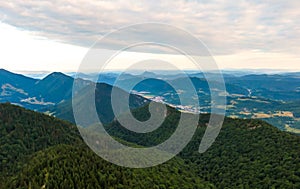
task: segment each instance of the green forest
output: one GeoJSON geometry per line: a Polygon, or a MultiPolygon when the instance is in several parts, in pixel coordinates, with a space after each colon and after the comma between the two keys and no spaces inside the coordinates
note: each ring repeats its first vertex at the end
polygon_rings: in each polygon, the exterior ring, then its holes
{"type": "MultiPolygon", "coordinates": [[[[41,113],[33,112],[17,106],[8,103],[0,105],[0,188],[120,188],[188,188],[292,188],[300,188],[300,136],[281,131],[265,122],[257,120],[235,119],[226,118],[224,125],[217,139],[209,150],[202,154],[198,153],[199,145],[209,119],[209,115],[201,115],[197,129],[193,138],[183,151],[174,158],[164,164],[150,168],[140,169],[125,168],[114,165],[102,159],[89,149],[83,141],[76,127],[70,123],[41,113]]],[[[168,116],[160,128],[150,133],[144,134],[136,134],[125,129],[116,121],[106,125],[107,132],[127,144],[147,147],[155,145],[167,139],[176,128],[180,113],[174,109],[168,108],[168,116]]],[[[149,116],[148,107],[146,106],[132,111],[136,118],[140,120],[146,120],[149,116]]]]}

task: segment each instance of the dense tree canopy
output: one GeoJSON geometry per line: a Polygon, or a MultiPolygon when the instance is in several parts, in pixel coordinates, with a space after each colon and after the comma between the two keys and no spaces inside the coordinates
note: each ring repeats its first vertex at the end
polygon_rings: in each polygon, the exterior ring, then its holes
{"type": "MultiPolygon", "coordinates": [[[[178,156],[163,164],[152,168],[142,169],[132,169],[120,167],[107,162],[96,155],[83,142],[75,126],[64,121],[8,104],[0,104],[0,161],[1,171],[0,188],[141,188],[300,188],[300,137],[289,133],[283,132],[262,121],[254,120],[232,119],[226,118],[224,125],[216,141],[208,151],[202,154],[197,152],[209,118],[209,115],[201,115],[197,130],[192,140],[188,145],[178,156]]],[[[153,146],[167,139],[176,128],[176,123],[179,118],[179,112],[168,107],[168,116],[161,128],[148,134],[136,134],[125,129],[116,121],[106,126],[108,132],[128,145],[153,146]]],[[[145,120],[150,116],[147,107],[132,111],[134,115],[141,120],[145,120]]]]}

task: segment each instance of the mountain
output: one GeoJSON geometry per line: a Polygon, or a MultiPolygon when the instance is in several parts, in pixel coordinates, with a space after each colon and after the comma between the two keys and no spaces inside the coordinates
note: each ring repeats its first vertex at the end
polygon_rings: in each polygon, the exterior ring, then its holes
{"type": "Polygon", "coordinates": [[[126,189],[137,188],[181,188],[185,189],[196,188],[202,189],[207,188],[214,188],[213,184],[207,182],[196,176],[192,170],[187,166],[185,165],[183,159],[177,158],[163,165],[157,167],[146,169],[132,169],[120,167],[107,162],[99,157],[85,146],[58,145],[39,152],[32,156],[32,159],[28,162],[26,167],[17,175],[7,187],[12,189],[20,187],[29,188],[39,188],[43,186],[54,189],[59,188],[89,188],[93,189],[102,188],[122,188],[126,189]]]}
{"type": "MultiPolygon", "coordinates": [[[[0,104],[1,151],[0,188],[129,188],[300,188],[300,137],[281,131],[262,121],[256,120],[247,120],[226,118],[224,125],[217,139],[207,152],[199,154],[198,149],[209,119],[209,115],[201,115],[199,125],[193,138],[183,151],[173,159],[161,165],[155,167],[143,169],[133,169],[116,166],[103,160],[92,152],[82,141],[76,128],[68,123],[55,118],[8,104],[0,104]]],[[[115,121],[106,126],[107,131],[120,141],[126,140],[128,145],[139,145],[152,146],[166,139],[176,127],[176,120],[178,120],[179,112],[172,108],[168,108],[167,121],[162,125],[162,129],[145,134],[138,134],[132,135],[131,131],[126,130],[115,121]]],[[[149,118],[148,106],[133,110],[135,116],[141,120],[149,118]]]]}
{"type": "MultiPolygon", "coordinates": [[[[239,74],[231,75],[227,71],[224,76],[226,88],[226,93],[219,94],[227,96],[227,116],[242,118],[252,118],[265,120],[278,128],[296,133],[300,133],[300,109],[298,108],[300,104],[300,80],[299,73],[267,74],[239,74]]],[[[75,79],[59,72],[55,72],[42,79],[34,79],[0,69],[0,102],[10,102],[36,111],[52,113],[56,116],[74,122],[71,106],[72,87],[75,79]]],[[[196,97],[191,98],[190,91],[182,89],[175,91],[171,85],[177,85],[185,87],[183,76],[172,72],[167,75],[149,72],[146,72],[139,75],[134,75],[125,73],[119,78],[120,73],[103,73],[99,79],[97,74],[92,74],[86,75],[79,73],[78,77],[83,77],[94,76],[95,80],[110,84],[114,83],[117,78],[120,79],[116,86],[130,93],[136,94],[134,98],[138,96],[144,96],[140,100],[145,101],[144,97],[153,101],[164,102],[185,111],[195,111],[194,103],[188,104],[188,106],[181,106],[178,95],[179,93],[187,100],[192,100],[196,97]],[[128,90],[128,86],[135,82],[143,79],[146,79],[134,86],[134,91],[128,90]],[[154,76],[158,78],[147,78],[146,76],[154,76]],[[164,79],[164,81],[159,80],[164,79]]],[[[211,103],[209,85],[201,73],[189,73],[190,78],[198,93],[200,108],[200,112],[210,112],[211,103]]],[[[102,120],[106,123],[111,121],[114,117],[109,108],[109,100],[103,100],[97,104],[98,112],[102,120]],[[103,111],[107,105],[109,111],[103,111]]],[[[80,81],[83,88],[96,83],[87,80],[76,78],[76,81],[80,81]]],[[[102,93],[102,96],[109,96],[102,93]]],[[[214,73],[210,73],[212,78],[214,73]]],[[[96,90],[101,93],[101,89],[96,90]]],[[[137,104],[145,104],[141,102],[137,104]]],[[[85,95],[85,92],[80,93],[85,95]]],[[[138,107],[133,105],[133,108],[138,107]]]]}
{"type": "Polygon", "coordinates": [[[73,144],[82,143],[81,139],[76,127],[64,121],[59,120],[53,117],[45,116],[44,114],[33,112],[8,103],[4,104],[0,104],[0,160],[1,166],[0,173],[1,175],[0,184],[5,177],[13,175],[21,169],[22,165],[29,161],[31,155],[36,152],[58,144],[73,144]]]}
{"type": "Polygon", "coordinates": [[[33,89],[36,81],[38,80],[30,78],[19,74],[15,74],[6,70],[2,69],[0,69],[0,85],[1,89],[0,98],[0,102],[10,102],[18,104],[24,104],[26,103],[21,101],[25,99],[26,99],[30,97],[29,91],[33,89]]]}
{"type": "Polygon", "coordinates": [[[111,85],[113,85],[115,81],[119,75],[120,74],[107,72],[100,75],[96,73],[67,73],[74,78],[80,78],[85,80],[89,80],[94,82],[105,83],[111,85]]]}
{"type": "MultiPolygon", "coordinates": [[[[290,101],[295,100],[300,100],[300,93],[299,95],[300,88],[300,75],[298,72],[292,73],[268,74],[262,74],[247,72],[224,71],[223,76],[226,84],[229,88],[228,92],[231,94],[230,90],[230,86],[235,86],[235,88],[239,87],[243,90],[251,90],[251,95],[261,98],[276,100],[290,101]]],[[[151,72],[145,72],[139,75],[123,74],[118,78],[120,81],[118,87],[125,89],[129,83],[142,79],[162,79],[166,81],[171,81],[182,80],[182,78],[187,77],[181,74],[168,73],[166,74],[159,74],[151,72]]],[[[100,76],[104,79],[97,80],[108,84],[113,84],[116,80],[119,75],[117,74],[112,76],[108,73],[105,73],[100,76]]],[[[202,73],[188,73],[189,78],[197,78],[201,80],[205,80],[205,75],[202,73]]],[[[210,71],[209,75],[212,80],[215,78],[216,73],[210,71]]],[[[147,89],[146,86],[140,90],[147,91],[147,89]]],[[[148,90],[149,92],[153,93],[153,91],[148,90]]],[[[140,88],[143,86],[141,84],[140,88]]],[[[244,94],[245,92],[241,93],[244,94]]]]}
{"type": "Polygon", "coordinates": [[[56,104],[63,100],[70,99],[72,96],[72,91],[73,83],[74,79],[71,77],[61,73],[57,72],[53,72],[41,80],[37,81],[35,84],[35,92],[37,96],[42,97],[48,101],[52,102],[56,104]]]}
{"type": "MultiPolygon", "coordinates": [[[[192,140],[182,152],[177,156],[185,160],[197,173],[199,177],[214,184],[218,188],[298,188],[300,185],[300,136],[295,135],[284,132],[263,121],[250,119],[234,119],[226,118],[224,124],[218,137],[211,147],[204,153],[200,154],[198,151],[201,140],[209,121],[209,114],[204,114],[200,116],[199,124],[192,140]]],[[[127,130],[116,121],[106,126],[106,130],[111,135],[129,142],[144,146],[153,146],[161,143],[171,136],[174,131],[179,112],[172,108],[168,108],[169,113],[163,125],[153,132],[140,134],[127,130]]],[[[148,112],[145,106],[134,111],[135,117],[147,117],[148,112]]]]}
{"type": "MultiPolygon", "coordinates": [[[[190,77],[191,84],[193,85],[193,89],[186,90],[187,86],[186,82],[187,78],[179,78],[171,80],[166,80],[166,81],[154,78],[147,78],[134,86],[133,91],[138,94],[145,97],[149,98],[154,101],[158,98],[167,103],[177,106],[182,105],[178,94],[180,93],[181,97],[185,99],[186,102],[190,100],[193,94],[192,90],[195,90],[195,92],[198,96],[200,106],[204,108],[205,106],[204,112],[209,112],[210,110],[211,97],[210,93],[211,93],[208,81],[204,78],[190,77]]],[[[246,96],[249,94],[248,90],[240,86],[233,84],[225,83],[226,91],[220,91],[219,95],[234,96],[246,96]]],[[[124,90],[129,91],[130,87],[132,83],[136,83],[140,79],[129,79],[125,80],[117,81],[116,85],[124,90]]],[[[218,86],[218,82],[214,81],[210,81],[216,86],[218,86]]],[[[187,104],[192,106],[195,104],[187,104]]]]}
{"type": "Polygon", "coordinates": [[[300,72],[291,72],[290,73],[286,73],[282,74],[285,75],[289,77],[300,78],[300,72]]]}
{"type": "Polygon", "coordinates": [[[140,76],[148,78],[156,78],[159,76],[157,74],[153,72],[146,71],[141,74],[140,75],[140,76]]]}
{"type": "MultiPolygon", "coordinates": [[[[103,83],[97,83],[95,87],[95,99],[96,109],[100,120],[105,123],[109,123],[113,120],[115,116],[113,110],[112,111],[111,95],[113,87],[110,85],[103,83]]],[[[67,100],[52,107],[47,109],[48,113],[52,114],[59,118],[67,120],[75,124],[74,114],[73,116],[72,100],[67,100]]],[[[91,89],[87,87],[81,90],[73,101],[74,106],[80,107],[85,105],[80,105],[90,98],[92,98],[91,93],[90,95],[91,89]]],[[[129,104],[130,108],[136,108],[144,105],[150,101],[138,95],[130,94],[129,104]]],[[[114,87],[114,89],[118,94],[119,99],[117,100],[122,100],[126,101],[126,96],[127,98],[128,93],[121,89],[114,87]]]]}
{"type": "MultiPolygon", "coordinates": [[[[224,76],[226,91],[225,93],[220,91],[219,95],[226,95],[227,100],[226,115],[231,117],[261,119],[266,121],[280,129],[296,133],[300,133],[300,112],[299,108],[300,90],[300,78],[297,73],[285,74],[250,74],[242,73],[233,75],[225,74],[224,76]]],[[[185,111],[191,111],[195,110],[194,103],[190,103],[189,106],[182,106],[178,96],[179,92],[186,101],[193,100],[191,90],[186,90],[186,79],[180,75],[174,79],[173,75],[169,76],[156,75],[158,78],[140,78],[122,79],[115,84],[124,90],[129,91],[129,86],[138,81],[146,79],[134,86],[133,92],[154,101],[164,102],[168,104],[176,107],[185,111]],[[177,91],[171,86],[179,86],[179,91],[177,91]],[[162,81],[160,77],[165,77],[162,81]]],[[[210,112],[211,102],[210,88],[202,73],[191,73],[189,76],[198,95],[200,108],[200,112],[210,112]]],[[[212,83],[217,84],[214,80],[214,73],[211,73],[212,83]]]]}
{"type": "Polygon", "coordinates": [[[23,106],[30,109],[39,110],[39,109],[54,105],[57,103],[71,98],[73,82],[73,78],[58,72],[53,73],[40,80],[31,78],[18,74],[12,73],[2,69],[0,72],[0,83],[2,91],[0,97],[0,102],[9,102],[23,106]]]}
{"type": "Polygon", "coordinates": [[[20,74],[16,74],[3,69],[0,69],[0,85],[9,84],[14,86],[18,88],[22,88],[25,90],[31,89],[33,85],[34,85],[37,80],[29,77],[24,76],[20,74]]]}
{"type": "Polygon", "coordinates": [[[156,167],[145,169],[132,169],[119,167],[107,162],[99,157],[86,146],[81,139],[76,127],[68,123],[49,116],[27,110],[7,103],[8,104],[0,104],[0,119],[1,137],[0,150],[0,188],[104,188],[187,188],[214,188],[214,186],[198,177],[180,158],[175,158],[171,161],[162,165],[156,167]]]}
{"type": "MultiPolygon", "coordinates": [[[[0,72],[0,84],[2,84],[2,91],[0,95],[0,102],[8,102],[22,106],[29,109],[51,113],[56,116],[74,122],[72,106],[72,96],[73,84],[75,80],[74,78],[59,72],[54,72],[39,80],[26,77],[18,74],[12,73],[2,69],[0,72]]],[[[110,98],[112,87],[111,85],[98,83],[96,89],[96,100],[98,111],[100,118],[104,120],[104,122],[110,122],[114,117],[110,102],[110,98]]],[[[78,99],[83,99],[86,94],[86,88],[95,84],[94,82],[77,78],[76,83],[83,90],[77,92],[81,95],[78,99]]],[[[132,103],[131,106],[132,108],[141,106],[150,101],[137,95],[131,95],[130,99],[132,103]]],[[[116,89],[120,95],[125,97],[128,93],[120,89],[116,89]]],[[[116,74],[111,74],[112,78],[116,74]]],[[[79,100],[74,99],[79,103],[79,100]]]]}
{"type": "Polygon", "coordinates": [[[282,100],[287,101],[298,100],[300,99],[300,95],[299,91],[300,87],[300,78],[292,74],[281,74],[283,75],[275,74],[262,74],[258,75],[253,74],[247,75],[239,77],[229,78],[225,78],[226,82],[242,86],[251,90],[252,92],[252,96],[256,96],[274,100],[282,100]]]}
{"type": "MultiPolygon", "coordinates": [[[[185,81],[186,83],[186,78],[179,78],[172,80],[168,80],[164,81],[159,79],[151,78],[146,79],[141,82],[134,87],[134,90],[141,92],[144,91],[144,92],[148,92],[151,94],[162,96],[167,93],[176,93],[176,92],[172,86],[177,86],[182,87],[186,86],[185,81]]],[[[194,86],[195,90],[201,93],[200,95],[204,93],[208,95],[210,94],[210,89],[207,80],[203,78],[191,77],[189,78],[194,86]]],[[[249,93],[248,92],[245,88],[238,85],[232,84],[230,83],[226,83],[226,89],[229,94],[247,95],[249,93]]],[[[118,87],[125,89],[128,89],[131,84],[135,82],[139,79],[131,79],[129,80],[123,80],[119,82],[118,83],[118,87]]],[[[216,84],[216,81],[212,81],[210,82],[215,82],[216,84]]]]}

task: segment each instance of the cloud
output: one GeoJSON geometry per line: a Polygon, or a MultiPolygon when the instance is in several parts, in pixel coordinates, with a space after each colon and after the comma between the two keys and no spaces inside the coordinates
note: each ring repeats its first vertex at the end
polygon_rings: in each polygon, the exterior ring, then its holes
{"type": "MultiPolygon", "coordinates": [[[[142,1],[129,0],[101,1],[87,1],[83,0],[65,1],[37,1],[29,0],[27,1],[15,0],[0,2],[0,11],[5,17],[4,22],[19,28],[36,32],[36,34],[55,40],[67,43],[88,47],[92,45],[99,37],[127,25],[145,22],[157,22],[170,24],[185,29],[207,44],[213,54],[220,55],[227,55],[246,51],[257,50],[273,53],[279,52],[284,53],[292,53],[297,54],[300,49],[300,10],[299,12],[300,5],[298,0],[283,1],[275,0],[262,0],[249,1],[245,0],[231,1],[218,0],[212,1],[194,0],[188,1],[180,0],[176,1],[172,0],[142,1]]],[[[106,45],[107,48],[114,48],[121,41],[111,40],[106,45]]],[[[178,37],[178,33],[170,31],[160,36],[162,37],[166,36],[170,38],[178,37]]],[[[128,36],[128,40],[140,35],[144,31],[139,31],[128,36]]],[[[144,38],[150,40],[151,38],[145,28],[145,33],[144,38]]]]}

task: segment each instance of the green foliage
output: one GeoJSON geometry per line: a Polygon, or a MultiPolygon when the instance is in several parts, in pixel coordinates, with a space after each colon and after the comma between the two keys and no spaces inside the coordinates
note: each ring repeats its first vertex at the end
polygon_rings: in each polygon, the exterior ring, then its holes
{"type": "Polygon", "coordinates": [[[82,141],[76,127],[66,122],[38,113],[26,110],[22,108],[8,104],[0,104],[0,110],[1,142],[1,173],[0,188],[71,188],[187,188],[215,188],[210,184],[200,179],[179,157],[167,163],[153,168],[143,169],[132,169],[119,167],[105,161],[93,153],[82,141]]]}
{"type": "Polygon", "coordinates": [[[226,119],[223,127],[216,141],[208,151],[202,154],[197,153],[202,136],[205,128],[204,124],[198,130],[194,138],[180,155],[185,160],[196,164],[195,168],[199,176],[207,181],[215,184],[217,188],[300,188],[300,137],[282,131],[262,121],[256,120],[226,119]]]}
{"type": "Polygon", "coordinates": [[[0,168],[1,166],[0,173],[2,176],[0,181],[6,177],[14,174],[20,170],[22,166],[30,157],[33,153],[58,144],[73,144],[82,143],[81,139],[76,127],[64,121],[59,120],[53,117],[46,116],[43,114],[30,111],[17,106],[8,104],[0,104],[0,168]]]}
{"type": "MultiPolygon", "coordinates": [[[[260,120],[226,119],[223,127],[217,139],[207,152],[199,154],[198,149],[209,119],[209,115],[201,115],[197,130],[192,140],[183,151],[170,161],[156,167],[144,169],[132,169],[120,167],[107,162],[93,153],[82,141],[76,127],[52,117],[7,104],[1,104],[0,109],[0,119],[1,147],[0,156],[1,173],[0,188],[141,188],[280,188],[300,188],[300,137],[289,133],[283,132],[260,120]]],[[[124,144],[136,147],[155,145],[165,140],[175,131],[180,114],[172,108],[168,108],[167,118],[163,124],[158,130],[145,134],[136,134],[125,129],[116,121],[106,126],[107,131],[124,144]]],[[[148,106],[131,111],[140,120],[145,120],[149,117],[148,106]]]]}
{"type": "Polygon", "coordinates": [[[197,177],[196,174],[187,167],[181,159],[176,158],[165,164],[156,167],[144,169],[132,169],[116,166],[102,159],[95,154],[84,145],[79,146],[59,145],[39,152],[35,154],[30,162],[26,165],[21,173],[10,180],[10,184],[5,187],[10,188],[28,188],[29,186],[39,188],[43,186],[50,189],[61,188],[135,188],[180,188],[184,189],[197,188],[215,188],[211,185],[197,177]]]}
{"type": "MultiPolygon", "coordinates": [[[[114,113],[112,108],[111,97],[112,90],[114,89],[118,95],[119,100],[127,101],[127,92],[119,88],[110,86],[110,85],[103,83],[97,83],[95,89],[95,97],[91,93],[91,86],[83,87],[78,94],[78,96],[75,96],[74,99],[69,99],[50,108],[47,107],[44,111],[48,111],[53,113],[57,117],[75,123],[75,119],[73,113],[73,107],[74,103],[77,107],[85,108],[84,104],[88,98],[95,98],[96,110],[100,120],[104,123],[110,123],[114,118],[114,113]]],[[[129,106],[132,108],[136,108],[142,106],[150,101],[138,95],[131,94],[129,100],[129,106]]],[[[80,112],[82,110],[77,110],[80,112]]],[[[89,126],[88,124],[84,126],[89,126]]]]}
{"type": "MultiPolygon", "coordinates": [[[[300,188],[300,137],[289,133],[284,132],[262,121],[258,120],[232,119],[226,118],[220,134],[211,148],[206,152],[202,154],[197,153],[199,146],[209,120],[209,115],[201,115],[198,128],[192,140],[189,144],[178,156],[183,158],[189,166],[194,168],[200,177],[214,184],[219,188],[244,188],[268,188],[272,186],[276,188],[300,188]]],[[[145,146],[153,146],[166,140],[176,128],[176,124],[179,118],[179,113],[172,108],[168,108],[169,113],[163,125],[158,129],[150,133],[142,134],[135,133],[127,130],[116,121],[106,127],[107,131],[111,134],[129,142],[145,146]]],[[[147,106],[133,111],[134,116],[147,115],[147,106]]]]}
{"type": "MultiPolygon", "coordinates": [[[[136,144],[144,146],[154,146],[161,143],[169,138],[176,129],[178,124],[180,113],[173,108],[168,107],[168,115],[162,125],[157,129],[151,132],[147,133],[138,133],[128,130],[118,123],[120,122],[114,121],[110,124],[106,125],[105,126],[106,131],[111,135],[126,141],[136,144]]],[[[134,117],[142,121],[144,121],[150,118],[150,114],[148,110],[149,104],[146,106],[132,110],[132,113],[134,117]]]]}

